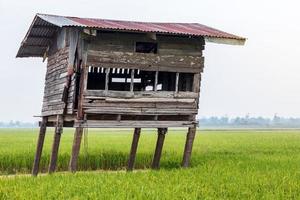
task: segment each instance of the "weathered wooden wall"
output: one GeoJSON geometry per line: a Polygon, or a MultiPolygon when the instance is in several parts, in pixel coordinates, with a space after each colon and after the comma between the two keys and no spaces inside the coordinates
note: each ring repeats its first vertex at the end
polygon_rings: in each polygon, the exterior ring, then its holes
{"type": "Polygon", "coordinates": [[[72,46],[72,29],[67,28],[63,28],[58,32],[56,36],[53,40],[53,44],[49,50],[48,54],[47,65],[47,69],[45,78],[44,97],[43,96],[42,115],[44,116],[48,116],[60,114],[73,114],[74,101],[75,97],[75,74],[71,75],[69,87],[67,93],[68,96],[66,104],[63,100],[63,96],[66,85],[68,81],[69,76],[68,71],[68,67],[74,58],[74,57],[70,59],[70,47],[74,48],[74,43],[72,46]],[[66,108],[66,111],[63,110],[66,108]]]}
{"type": "MultiPolygon", "coordinates": [[[[199,86],[195,86],[201,81],[194,81],[192,91],[178,91],[178,85],[176,91],[131,91],[113,91],[106,88],[105,90],[88,90],[86,87],[83,95],[82,108],[83,108],[88,120],[83,126],[94,127],[151,127],[194,126],[195,122],[195,116],[198,111],[199,86]]],[[[87,55],[86,67],[94,67],[135,69],[158,72],[168,72],[193,73],[198,80],[205,64],[201,53],[204,48],[204,42],[203,38],[197,38],[157,35],[155,40],[148,37],[147,34],[123,33],[109,33],[101,32],[94,36],[89,36],[87,40],[88,46],[86,53],[87,55]],[[135,46],[136,42],[154,42],[158,44],[158,50],[156,54],[152,53],[141,53],[135,52],[135,46]]]]}
{"type": "Polygon", "coordinates": [[[87,75],[89,66],[97,67],[135,69],[158,72],[177,72],[176,79],[178,79],[178,73],[190,73],[195,74],[193,78],[199,79],[204,65],[204,59],[201,52],[204,48],[204,42],[203,38],[199,38],[157,35],[155,40],[151,39],[147,34],[135,33],[100,32],[95,36],[89,36],[81,34],[79,41],[84,41],[85,50],[81,49],[80,57],[85,58],[83,61],[82,78],[84,87],[83,96],[76,94],[76,62],[75,54],[78,40],[75,38],[80,35],[75,28],[63,28],[58,34],[54,41],[56,41],[49,51],[44,95],[42,115],[47,116],[62,114],[76,114],[74,104],[77,98],[83,97],[83,99],[78,101],[80,108],[90,121],[90,125],[97,127],[97,120],[106,120],[107,124],[102,124],[102,126],[139,127],[152,126],[156,124],[149,121],[156,121],[157,125],[161,127],[176,126],[191,126],[194,122],[198,109],[199,87],[200,81],[193,80],[193,87],[192,91],[178,91],[178,85],[176,85],[176,91],[132,91],[132,88],[128,91],[96,90],[88,90],[86,87],[87,75]],[[156,54],[152,53],[141,53],[135,52],[135,46],[136,42],[154,42],[158,44],[158,51],[156,54]],[[63,95],[66,85],[68,85],[68,90],[67,107],[63,101],[63,95]],[[69,71],[72,67],[75,73],[70,76],[69,71]],[[140,120],[146,123],[138,122],[140,120]],[[164,121],[159,124],[158,121],[164,121]]]}
{"type": "Polygon", "coordinates": [[[194,38],[158,35],[156,40],[149,39],[146,34],[108,33],[101,33],[96,37],[91,37],[90,40],[87,55],[87,66],[103,67],[104,63],[106,67],[117,68],[132,68],[151,71],[163,71],[184,72],[197,73],[201,72],[204,63],[204,59],[202,56],[202,51],[204,47],[204,40],[201,38],[194,38]],[[158,46],[158,54],[148,53],[135,53],[135,42],[157,42],[158,46]]]}
{"type": "Polygon", "coordinates": [[[63,114],[64,106],[65,108],[65,103],[62,101],[64,88],[66,81],[67,74],[68,54],[68,48],[66,47],[58,50],[53,54],[48,57],[47,69],[46,74],[44,92],[43,104],[42,109],[42,115],[45,116],[61,114],[63,114]]]}

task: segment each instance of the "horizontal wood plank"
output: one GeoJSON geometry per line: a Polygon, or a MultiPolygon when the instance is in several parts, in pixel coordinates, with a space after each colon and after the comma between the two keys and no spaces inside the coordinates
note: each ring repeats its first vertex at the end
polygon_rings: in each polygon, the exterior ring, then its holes
{"type": "Polygon", "coordinates": [[[87,120],[89,121],[81,122],[75,122],[74,127],[78,127],[95,128],[118,128],[116,127],[125,128],[157,128],[176,127],[192,127],[197,122],[191,121],[132,121],[128,120],[124,121],[113,121],[87,120]]]}

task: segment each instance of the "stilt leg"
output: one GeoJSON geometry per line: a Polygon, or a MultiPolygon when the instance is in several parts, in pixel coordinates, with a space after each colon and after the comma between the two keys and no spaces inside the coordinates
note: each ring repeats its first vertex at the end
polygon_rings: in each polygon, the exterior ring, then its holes
{"type": "Polygon", "coordinates": [[[47,125],[47,117],[43,117],[40,125],[40,129],[37,143],[36,152],[33,165],[32,174],[33,176],[37,176],[39,169],[40,160],[42,152],[44,141],[47,125]]]}
{"type": "Polygon", "coordinates": [[[69,165],[69,170],[72,172],[76,172],[77,168],[77,165],[78,159],[81,143],[83,132],[83,128],[81,127],[77,127],[74,136],[73,145],[72,149],[72,153],[69,165]]]}
{"type": "Polygon", "coordinates": [[[142,128],[135,128],[134,131],[132,143],[131,148],[130,154],[128,162],[127,171],[131,171],[133,170],[136,154],[139,140],[141,129],[142,128]]]}
{"type": "Polygon", "coordinates": [[[55,129],[54,138],[52,148],[52,152],[51,154],[49,167],[48,171],[49,173],[53,173],[55,171],[56,167],[58,153],[60,141],[63,128],[63,117],[62,115],[58,115],[55,129]]]}
{"type": "Polygon", "coordinates": [[[165,135],[167,132],[167,128],[158,128],[158,136],[157,140],[156,147],[152,163],[152,169],[158,169],[160,164],[160,160],[163,146],[165,137],[165,135]]]}
{"type": "Polygon", "coordinates": [[[192,127],[188,129],[188,133],[187,134],[185,147],[184,152],[182,163],[182,167],[188,167],[190,163],[190,159],[192,151],[193,143],[195,137],[196,131],[196,126],[194,127],[192,127]]]}

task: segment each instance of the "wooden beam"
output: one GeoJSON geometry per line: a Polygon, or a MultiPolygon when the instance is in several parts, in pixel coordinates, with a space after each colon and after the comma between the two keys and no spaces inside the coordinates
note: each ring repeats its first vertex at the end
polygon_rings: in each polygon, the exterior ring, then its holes
{"type": "Polygon", "coordinates": [[[178,93],[178,88],[179,78],[179,74],[177,71],[176,75],[175,88],[175,93],[178,93]]]}
{"type": "Polygon", "coordinates": [[[63,129],[63,116],[61,115],[57,115],[57,118],[55,130],[53,143],[52,148],[52,152],[51,154],[49,167],[48,171],[49,173],[53,173],[55,171],[56,167],[58,153],[60,141],[61,136],[63,129]]]}
{"type": "Polygon", "coordinates": [[[190,163],[190,161],[192,150],[194,140],[196,132],[196,124],[194,127],[190,127],[188,130],[184,151],[182,163],[182,167],[188,167],[190,163]]]}
{"type": "Polygon", "coordinates": [[[136,70],[132,69],[131,70],[131,78],[130,87],[130,91],[133,92],[134,86],[134,71],[136,70]]]}
{"type": "Polygon", "coordinates": [[[40,160],[42,152],[45,136],[47,126],[47,117],[43,117],[42,120],[41,124],[40,125],[40,129],[37,144],[35,157],[33,165],[32,174],[33,176],[37,176],[39,169],[40,160]]]}
{"type": "Polygon", "coordinates": [[[200,68],[202,65],[204,60],[202,56],[180,55],[169,54],[169,55],[163,54],[165,55],[157,54],[148,54],[146,53],[142,54],[137,52],[117,50],[118,51],[104,50],[94,50],[88,49],[88,56],[87,61],[88,65],[93,65],[92,63],[103,64],[104,66],[107,64],[116,64],[123,65],[124,68],[127,68],[128,65],[130,65],[134,68],[147,67],[153,66],[154,67],[166,67],[173,68],[171,67],[188,68],[190,69],[195,68],[200,68]]]}
{"type": "Polygon", "coordinates": [[[152,163],[152,169],[159,169],[160,164],[160,160],[163,146],[165,137],[165,135],[167,132],[167,128],[158,128],[158,136],[157,140],[156,147],[152,163]]]}
{"type": "Polygon", "coordinates": [[[115,127],[122,128],[151,128],[156,127],[160,128],[169,127],[193,127],[196,122],[194,121],[154,121],[156,120],[151,121],[139,120],[134,121],[126,120],[116,121],[118,120],[87,120],[87,121],[83,123],[79,122],[75,122],[74,127],[93,128],[117,128],[115,127]]]}
{"type": "Polygon", "coordinates": [[[159,72],[157,71],[156,70],[155,77],[154,90],[155,91],[157,91],[158,77],[159,72]]]}
{"type": "Polygon", "coordinates": [[[134,131],[132,143],[131,147],[130,154],[127,167],[127,171],[131,171],[133,170],[136,154],[139,140],[141,129],[142,128],[135,128],[134,131]]]}
{"type": "Polygon", "coordinates": [[[72,172],[76,172],[77,168],[77,163],[80,150],[81,143],[83,132],[83,128],[81,127],[77,127],[75,131],[73,142],[72,151],[72,153],[69,165],[69,170],[72,172]]]}
{"type": "Polygon", "coordinates": [[[110,68],[106,68],[106,73],[105,86],[105,93],[107,93],[107,92],[109,88],[108,89],[109,80],[109,76],[110,68]]]}
{"type": "Polygon", "coordinates": [[[113,98],[120,99],[124,98],[129,100],[132,99],[136,98],[138,99],[142,98],[146,99],[157,98],[168,98],[176,100],[177,99],[182,99],[186,98],[187,99],[197,99],[199,94],[196,92],[180,92],[176,93],[173,91],[156,91],[158,92],[152,91],[137,91],[133,92],[127,91],[114,91],[110,90],[109,93],[106,93],[105,90],[85,90],[84,93],[85,98],[97,99],[98,98],[105,99],[105,97],[109,97],[113,98]]]}
{"type": "Polygon", "coordinates": [[[201,74],[200,73],[196,73],[195,75],[194,73],[193,84],[193,92],[198,93],[200,92],[200,88],[201,78],[201,74]]]}

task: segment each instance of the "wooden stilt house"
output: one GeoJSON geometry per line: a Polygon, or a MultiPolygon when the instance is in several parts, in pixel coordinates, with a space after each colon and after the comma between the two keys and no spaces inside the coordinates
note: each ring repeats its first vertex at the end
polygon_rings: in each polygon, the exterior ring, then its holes
{"type": "Polygon", "coordinates": [[[201,75],[204,65],[204,59],[202,53],[206,41],[227,44],[243,45],[246,39],[196,23],[148,23],[71,17],[37,14],[34,19],[24,39],[16,57],[41,57],[47,61],[47,70],[45,80],[44,94],[39,135],[32,174],[37,175],[47,126],[55,126],[55,133],[49,167],[49,173],[55,171],[60,140],[63,127],[76,127],[69,169],[76,172],[77,162],[81,140],[84,128],[100,128],[105,127],[134,128],[133,140],[128,163],[128,171],[133,169],[136,152],[141,128],[158,128],[158,138],[151,168],[158,168],[165,135],[169,127],[187,127],[188,129],[182,164],[186,168],[189,164],[196,128],[196,118],[199,100],[201,75]]]}

